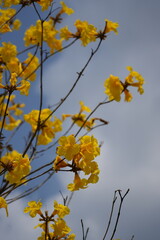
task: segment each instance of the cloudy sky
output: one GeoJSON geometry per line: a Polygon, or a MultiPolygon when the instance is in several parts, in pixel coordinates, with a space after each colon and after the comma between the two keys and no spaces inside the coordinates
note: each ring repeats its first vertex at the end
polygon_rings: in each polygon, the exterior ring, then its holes
{"type": "MultiPolygon", "coordinates": [[[[83,190],[75,193],[70,204],[71,211],[71,215],[68,219],[68,223],[77,235],[77,239],[82,239],[80,219],[83,219],[85,227],[90,227],[88,240],[99,239],[103,239],[104,234],[108,219],[114,192],[117,189],[121,189],[123,194],[129,187],[130,191],[125,200],[122,211],[120,220],[115,238],[119,238],[122,240],[130,240],[133,234],[136,240],[148,240],[160,238],[160,187],[159,189],[160,178],[159,174],[160,168],[160,129],[159,125],[160,119],[160,113],[159,109],[160,101],[160,32],[159,28],[160,18],[160,2],[157,0],[149,1],[151,0],[87,0],[75,1],[69,0],[65,2],[75,10],[75,14],[70,17],[65,19],[65,24],[70,25],[72,21],[77,19],[86,20],[100,29],[104,27],[104,20],[106,18],[119,23],[119,35],[111,33],[103,43],[100,49],[87,69],[83,77],[77,86],[74,92],[57,113],[58,116],[62,113],[76,113],[79,106],[79,100],[84,101],[87,106],[93,108],[105,98],[103,84],[105,79],[111,74],[116,75],[123,79],[127,74],[126,66],[131,66],[142,74],[145,79],[145,91],[144,95],[139,96],[137,92],[133,92],[133,100],[130,104],[123,101],[119,103],[113,102],[98,109],[94,116],[101,117],[109,121],[109,125],[95,130],[94,135],[103,143],[101,156],[98,159],[101,171],[100,180],[96,185],[89,186],[88,190],[83,190]]],[[[76,78],[76,73],[81,70],[90,55],[91,47],[96,47],[95,43],[87,48],[82,48],[79,42],[68,50],[57,57],[53,58],[45,68],[44,78],[46,82],[44,91],[45,103],[51,105],[59,101],[67,92],[70,89],[76,78]]],[[[25,199],[13,204],[10,208],[10,217],[6,219],[2,217],[0,228],[1,236],[6,240],[14,239],[19,240],[25,240],[36,239],[38,231],[33,229],[36,221],[23,214],[22,210],[28,201],[25,199]]],[[[65,186],[70,182],[70,176],[61,174],[50,181],[49,185],[34,195],[35,199],[30,196],[30,200],[36,200],[41,199],[48,210],[52,208],[53,199],[60,199],[59,189],[66,195],[65,186]]],[[[38,95],[37,85],[34,89],[38,95]]]]}

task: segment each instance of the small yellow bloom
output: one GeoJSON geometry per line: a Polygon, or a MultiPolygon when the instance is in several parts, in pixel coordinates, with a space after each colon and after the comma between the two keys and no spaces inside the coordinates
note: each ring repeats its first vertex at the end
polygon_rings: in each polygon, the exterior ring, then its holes
{"type": "Polygon", "coordinates": [[[58,203],[57,201],[54,201],[54,215],[58,215],[60,217],[58,218],[63,218],[70,213],[70,209],[68,207],[58,203]]]}
{"type": "Polygon", "coordinates": [[[125,89],[124,91],[125,97],[125,101],[130,102],[132,99],[133,98],[132,95],[128,89],[125,89]]]}
{"type": "Polygon", "coordinates": [[[38,214],[41,215],[42,213],[40,209],[41,209],[42,205],[42,204],[39,200],[38,202],[34,201],[30,201],[29,203],[28,201],[28,207],[25,207],[24,209],[24,213],[28,213],[29,211],[29,215],[33,218],[38,214]]]}
{"type": "Polygon", "coordinates": [[[0,47],[0,55],[2,59],[2,61],[6,63],[10,61],[12,58],[16,57],[17,53],[17,49],[16,45],[13,44],[9,42],[10,43],[2,42],[2,47],[0,47]]]}
{"type": "Polygon", "coordinates": [[[81,107],[80,110],[80,112],[86,111],[87,112],[91,112],[91,109],[87,106],[85,106],[83,101],[80,101],[79,103],[81,107]]]}
{"type": "Polygon", "coordinates": [[[80,148],[79,144],[76,144],[76,140],[74,136],[75,135],[69,135],[71,136],[66,137],[68,136],[62,136],[59,140],[59,144],[61,145],[57,147],[57,154],[61,156],[63,156],[68,160],[72,160],[75,155],[79,152],[80,148]]]}
{"type": "Polygon", "coordinates": [[[76,191],[82,189],[86,189],[88,187],[88,183],[87,179],[83,178],[82,180],[80,177],[77,172],[76,174],[75,172],[74,182],[67,185],[68,190],[71,191],[76,191]]]}
{"type": "MultiPolygon", "coordinates": [[[[0,9],[0,33],[2,33],[11,32],[12,30],[12,26],[11,26],[12,24],[10,20],[16,13],[16,10],[11,8],[6,7],[8,8],[6,9],[0,9]]],[[[11,3],[11,0],[10,1],[11,3]]]]}
{"type": "Polygon", "coordinates": [[[129,74],[125,79],[125,83],[129,86],[137,87],[138,92],[141,94],[145,93],[144,92],[143,85],[145,83],[144,79],[141,74],[135,71],[134,71],[132,67],[128,66],[127,69],[130,73],[129,74]]]}
{"type": "Polygon", "coordinates": [[[15,30],[19,30],[19,29],[21,25],[21,21],[19,19],[15,19],[17,20],[14,20],[13,24],[13,28],[11,29],[15,30]]]}
{"type": "Polygon", "coordinates": [[[37,0],[39,1],[35,1],[42,7],[42,11],[43,11],[47,10],[50,5],[51,7],[51,2],[52,4],[53,0],[37,0]]]}
{"type": "Polygon", "coordinates": [[[34,56],[30,53],[28,53],[28,57],[22,64],[23,72],[21,73],[21,77],[22,77],[26,80],[34,81],[36,78],[36,74],[35,72],[37,68],[39,65],[39,59],[35,56],[34,56]]]}
{"type": "Polygon", "coordinates": [[[119,78],[119,77],[111,75],[110,76],[109,78],[105,80],[104,84],[105,90],[106,88],[105,93],[108,95],[109,99],[110,100],[114,100],[119,102],[121,98],[121,94],[124,88],[119,78]]]}
{"type": "Polygon", "coordinates": [[[6,200],[2,197],[0,197],[0,208],[5,208],[6,212],[7,217],[8,215],[8,208],[6,200]]]}
{"type": "Polygon", "coordinates": [[[66,40],[70,40],[68,39],[73,37],[73,34],[69,31],[68,26],[66,26],[60,29],[60,38],[66,40]]]}
{"type": "Polygon", "coordinates": [[[68,7],[62,0],[60,3],[62,6],[61,13],[67,13],[65,14],[70,15],[74,13],[74,10],[73,9],[68,7]]]}
{"type": "Polygon", "coordinates": [[[12,152],[8,152],[6,155],[2,156],[1,161],[2,163],[3,161],[3,169],[4,167],[7,171],[5,175],[5,179],[11,184],[16,183],[14,184],[19,184],[25,181],[24,177],[30,172],[31,168],[29,159],[27,155],[24,157],[21,156],[23,155],[17,152],[18,151],[13,150],[12,152]]]}
{"type": "MultiPolygon", "coordinates": [[[[48,116],[53,112],[49,109],[42,109],[40,117],[40,123],[44,123],[42,122],[45,121],[45,123],[41,125],[40,129],[41,131],[38,137],[38,145],[44,145],[48,144],[52,141],[55,136],[57,132],[62,130],[62,121],[59,119],[55,117],[53,122],[51,119],[51,117],[48,118],[48,116]]],[[[33,132],[35,131],[38,125],[39,111],[40,110],[32,110],[29,114],[25,114],[24,116],[24,120],[30,124],[33,132]]]]}
{"type": "Polygon", "coordinates": [[[75,20],[77,21],[73,24],[76,26],[77,30],[78,31],[74,34],[78,39],[79,37],[81,41],[83,46],[87,46],[90,42],[96,41],[97,31],[96,27],[90,24],[89,25],[87,21],[75,20]]]}
{"type": "Polygon", "coordinates": [[[16,87],[16,90],[19,90],[22,95],[24,95],[28,96],[30,88],[30,82],[25,80],[22,80],[21,82],[21,86],[20,87],[16,87]]]}
{"type": "Polygon", "coordinates": [[[55,160],[53,164],[53,168],[56,172],[57,171],[62,168],[69,166],[68,165],[61,157],[57,155],[55,160]]]}
{"type": "Polygon", "coordinates": [[[107,19],[105,19],[106,24],[105,27],[104,33],[107,33],[113,31],[117,34],[118,34],[117,28],[119,27],[119,24],[115,22],[113,22],[107,19]]]}
{"type": "Polygon", "coordinates": [[[67,225],[64,219],[62,219],[58,218],[54,223],[50,225],[52,229],[53,227],[54,231],[54,236],[53,240],[54,238],[57,239],[61,239],[63,238],[70,233],[71,230],[67,225]]]}

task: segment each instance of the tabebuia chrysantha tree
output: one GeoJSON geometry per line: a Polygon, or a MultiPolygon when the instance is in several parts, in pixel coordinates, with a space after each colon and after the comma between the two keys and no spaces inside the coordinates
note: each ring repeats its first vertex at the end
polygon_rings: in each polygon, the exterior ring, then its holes
{"type": "MultiPolygon", "coordinates": [[[[41,0],[0,0],[0,32],[1,36],[0,55],[0,172],[1,178],[0,199],[0,208],[6,210],[6,216],[9,216],[8,204],[18,200],[29,195],[34,191],[38,191],[41,185],[47,184],[47,180],[54,176],[60,172],[68,172],[73,174],[73,181],[70,183],[66,183],[66,188],[71,192],[82,190],[88,188],[90,184],[96,184],[99,179],[99,175],[100,171],[97,157],[101,154],[101,145],[99,140],[95,138],[93,129],[108,124],[107,120],[97,117],[92,117],[93,113],[101,106],[108,104],[113,101],[119,102],[124,94],[124,101],[130,102],[132,99],[132,87],[136,88],[139,93],[143,95],[143,87],[144,81],[143,77],[130,66],[126,66],[127,72],[125,79],[121,79],[117,76],[112,75],[108,76],[104,80],[104,99],[96,105],[92,110],[81,101],[80,106],[77,106],[77,112],[73,114],[61,112],[61,118],[56,117],[56,111],[61,109],[61,107],[74,90],[78,82],[81,81],[83,74],[101,46],[101,43],[106,40],[110,33],[118,34],[118,30],[119,24],[108,19],[104,19],[104,26],[101,30],[86,21],[77,20],[73,22],[74,30],[69,30],[70,26],[63,26],[63,20],[66,15],[76,14],[73,9],[66,5],[65,1],[41,0]],[[60,99],[60,101],[51,107],[42,107],[46,105],[43,99],[44,74],[44,64],[50,59],[57,56],[61,52],[68,49],[78,41],[80,41],[82,48],[87,46],[92,42],[97,42],[96,47],[92,51],[81,71],[77,73],[77,77],[67,94],[60,99]],[[23,22],[22,13],[25,8],[29,9],[32,8],[37,19],[31,26],[24,30],[23,39],[17,39],[17,45],[12,43],[12,36],[23,29],[23,22]],[[37,80],[39,83],[39,89],[38,108],[33,105],[31,111],[27,112],[25,109],[27,102],[19,102],[17,96],[24,95],[28,98],[34,98],[29,92],[37,80]],[[38,165],[33,165],[33,161],[40,152],[46,153],[48,149],[52,149],[54,158],[46,162],[40,160],[38,165]],[[26,125],[29,129],[28,136],[24,145],[22,140],[24,136],[18,135],[19,128],[26,129],[26,125]],[[63,125],[69,118],[71,122],[69,127],[64,131],[63,125]],[[37,186],[28,189],[27,185],[33,182],[37,181],[37,186]],[[16,196],[11,195],[19,188],[22,194],[16,196]],[[19,48],[18,41],[23,40],[23,45],[19,48]],[[20,153],[16,148],[16,143],[22,150],[20,153]],[[10,34],[9,41],[6,41],[8,32],[10,34]],[[76,134],[72,132],[73,127],[76,127],[76,134]],[[17,134],[19,141],[14,141],[17,134]],[[40,148],[44,145],[44,149],[40,148]]],[[[38,227],[42,228],[42,233],[38,240],[50,240],[65,239],[72,240],[76,238],[64,219],[66,215],[70,214],[67,199],[63,199],[63,204],[59,203],[54,199],[53,210],[50,214],[41,210],[43,202],[31,200],[23,212],[28,213],[32,218],[39,214],[39,223],[38,227]]],[[[120,204],[116,222],[110,239],[113,239],[115,234],[123,201],[129,190],[123,195],[120,190],[116,190],[114,195],[110,217],[103,239],[106,238],[112,217],[114,205],[117,198],[117,193],[120,198],[120,204]]],[[[83,239],[87,239],[87,231],[85,234],[82,221],[83,239]]]]}

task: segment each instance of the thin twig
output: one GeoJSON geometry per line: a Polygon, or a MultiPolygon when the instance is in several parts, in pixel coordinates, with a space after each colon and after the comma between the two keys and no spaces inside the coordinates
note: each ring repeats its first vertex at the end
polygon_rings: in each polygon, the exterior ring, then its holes
{"type": "Polygon", "coordinates": [[[111,210],[108,223],[107,226],[103,239],[104,240],[105,240],[106,236],[107,236],[108,232],[111,222],[113,216],[113,212],[115,205],[116,199],[117,201],[117,196],[116,195],[117,191],[114,192],[114,197],[113,198],[111,210]]]}
{"type": "Polygon", "coordinates": [[[124,199],[129,192],[129,188],[123,196],[122,197],[121,190],[117,190],[118,193],[120,197],[120,203],[117,216],[114,228],[111,236],[110,240],[113,240],[113,238],[116,232],[119,220],[121,212],[121,210],[123,202],[124,199]]]}

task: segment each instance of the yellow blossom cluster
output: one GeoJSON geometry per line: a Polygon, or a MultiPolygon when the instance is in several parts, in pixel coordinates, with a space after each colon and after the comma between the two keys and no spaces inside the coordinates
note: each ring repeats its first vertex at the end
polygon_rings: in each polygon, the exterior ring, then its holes
{"type": "MultiPolygon", "coordinates": [[[[17,119],[14,117],[18,117],[23,114],[23,110],[22,109],[25,105],[26,104],[19,103],[15,103],[15,95],[11,95],[9,103],[6,114],[4,125],[4,129],[7,130],[12,130],[17,127],[19,126],[19,125],[22,121],[21,119],[17,119]]],[[[3,117],[4,117],[5,110],[7,106],[7,103],[5,102],[8,98],[8,95],[7,97],[1,96],[0,99],[0,116],[3,117]]],[[[2,125],[2,119],[0,122],[0,128],[2,125]]]]}
{"type": "Polygon", "coordinates": [[[6,153],[6,155],[2,156],[0,163],[0,171],[6,171],[5,175],[5,179],[11,184],[20,184],[24,182],[25,182],[25,176],[30,173],[31,168],[29,159],[27,155],[24,156],[24,157],[18,152],[14,150],[11,152],[6,153]]]}
{"type": "Polygon", "coordinates": [[[103,31],[98,31],[96,27],[94,25],[90,24],[86,21],[76,20],[74,24],[77,30],[75,33],[70,32],[68,28],[68,26],[66,26],[60,29],[60,37],[65,40],[67,40],[71,38],[75,38],[80,39],[83,46],[87,46],[90,42],[92,42],[96,41],[97,38],[105,39],[106,38],[106,34],[112,31],[113,31],[117,34],[118,33],[117,29],[119,26],[119,24],[106,19],[105,22],[105,27],[103,31]]]}
{"type": "Polygon", "coordinates": [[[22,1],[20,0],[0,0],[0,5],[2,5],[2,7],[7,8],[7,7],[11,7],[13,5],[17,5],[22,1]]]}
{"type": "Polygon", "coordinates": [[[78,125],[79,127],[83,127],[82,126],[88,130],[90,130],[94,125],[94,120],[96,119],[92,118],[90,120],[86,120],[86,114],[82,113],[85,111],[86,112],[91,112],[91,109],[89,107],[85,106],[83,102],[81,100],[80,102],[80,109],[79,113],[75,114],[63,114],[62,116],[63,122],[66,118],[71,117],[72,121],[78,125]]]}
{"type": "Polygon", "coordinates": [[[118,76],[109,75],[111,76],[109,78],[105,80],[104,85],[105,89],[105,93],[108,95],[109,99],[110,100],[114,100],[119,102],[121,99],[121,95],[124,91],[125,98],[125,101],[130,102],[132,99],[132,95],[128,89],[128,87],[133,86],[131,87],[136,87],[138,92],[141,94],[145,93],[144,92],[143,86],[144,82],[144,79],[141,74],[133,70],[133,68],[129,66],[128,68],[127,66],[127,70],[130,72],[128,76],[126,77],[124,82],[122,82],[118,76]]]}
{"type": "Polygon", "coordinates": [[[47,44],[50,48],[51,53],[55,52],[53,51],[56,50],[60,50],[62,47],[62,42],[61,40],[56,38],[56,36],[58,32],[55,28],[53,19],[50,19],[47,21],[42,22],[41,20],[37,20],[35,27],[33,24],[29,29],[26,30],[24,38],[25,46],[35,45],[36,44],[41,45],[42,41],[42,40],[47,43],[47,44]],[[42,37],[42,33],[43,31],[43,35],[42,37]]]}
{"type": "MultiPolygon", "coordinates": [[[[36,44],[37,45],[41,45],[43,40],[45,43],[46,41],[46,43],[50,49],[51,54],[52,52],[53,54],[56,49],[58,51],[62,49],[62,43],[63,39],[59,39],[57,35],[59,32],[55,27],[56,18],[55,20],[52,16],[48,21],[45,21],[37,20],[36,25],[34,25],[30,26],[30,28],[26,30],[24,37],[25,46],[28,46],[36,44]]],[[[59,18],[61,14],[65,13],[69,15],[73,13],[74,11],[70,8],[68,8],[66,4],[64,2],[60,2],[62,6],[59,13],[57,18],[59,18]]],[[[37,2],[44,7],[43,11],[44,10],[49,7],[48,6],[47,4],[49,4],[53,1],[46,1],[42,0],[37,2]],[[46,5],[43,4],[46,3],[46,5]]]]}
{"type": "MultiPolygon", "coordinates": [[[[62,50],[62,43],[64,40],[68,40],[71,38],[80,39],[81,42],[83,46],[87,46],[90,42],[94,42],[98,38],[100,38],[105,39],[106,34],[112,31],[116,33],[118,33],[117,29],[119,25],[118,24],[108,20],[105,20],[105,28],[103,32],[101,31],[98,32],[96,27],[94,25],[90,24],[86,21],[76,20],[74,24],[76,28],[76,32],[74,33],[70,32],[67,25],[59,30],[56,29],[56,24],[57,22],[61,22],[61,14],[65,13],[69,15],[73,13],[73,9],[69,8],[65,3],[61,1],[60,3],[62,6],[59,12],[56,16],[57,17],[50,17],[50,19],[45,21],[37,20],[36,24],[31,26],[30,27],[30,28],[26,30],[24,37],[25,46],[35,45],[41,45],[43,40],[46,43],[50,49],[50,53],[53,54],[56,49],[58,51],[62,50]]],[[[39,4],[42,4],[43,1],[38,1],[39,4]]]]}
{"type": "Polygon", "coordinates": [[[16,10],[11,8],[6,8],[8,9],[0,9],[0,33],[12,32],[10,31],[15,30],[19,30],[19,29],[21,25],[21,24],[20,20],[16,19],[12,22],[9,20],[16,14],[16,10]]]}
{"type": "Polygon", "coordinates": [[[63,239],[70,240],[74,240],[75,238],[75,234],[70,234],[71,230],[70,226],[69,228],[66,222],[63,218],[70,213],[70,209],[66,206],[62,204],[60,204],[56,201],[54,201],[54,209],[50,216],[46,210],[45,214],[43,214],[42,210],[41,212],[42,204],[39,200],[38,202],[34,201],[30,201],[29,203],[28,201],[28,206],[24,208],[24,213],[30,213],[28,214],[32,217],[34,217],[38,214],[41,218],[38,220],[42,222],[35,227],[39,227],[43,229],[41,236],[37,238],[37,240],[56,239],[62,240],[63,239]]]}
{"type": "Polygon", "coordinates": [[[30,124],[32,128],[32,130],[34,133],[39,125],[39,130],[41,131],[38,137],[38,145],[44,145],[48,144],[52,141],[55,136],[56,133],[62,130],[62,121],[54,116],[54,121],[52,121],[50,116],[51,116],[52,111],[49,109],[42,109],[42,110],[40,113],[39,110],[33,110],[29,113],[24,115],[24,120],[30,124]],[[40,121],[38,124],[39,117],[39,113],[40,115],[40,121]]]}
{"type": "Polygon", "coordinates": [[[76,37],[80,38],[81,41],[83,46],[87,46],[90,42],[96,41],[97,31],[96,27],[90,24],[86,21],[76,20],[75,25],[74,23],[75,27],[76,25],[77,31],[75,34],[76,37]]]}
{"type": "Polygon", "coordinates": [[[99,155],[100,155],[100,147],[99,147],[97,139],[92,136],[84,136],[80,138],[78,144],[74,135],[69,135],[71,136],[64,136],[59,139],[59,145],[61,145],[57,147],[57,156],[54,162],[53,167],[55,171],[61,171],[61,168],[70,168],[70,172],[71,171],[75,173],[74,181],[68,185],[68,189],[71,191],[75,191],[81,189],[87,188],[89,183],[94,183],[98,182],[99,178],[98,176],[100,171],[98,167],[98,163],[93,160],[99,155]],[[89,175],[88,179],[84,178],[80,179],[79,172],[82,171],[85,175],[89,175]],[[70,164],[69,161],[73,161],[70,164]]]}
{"type": "Polygon", "coordinates": [[[28,57],[24,62],[20,62],[20,61],[17,57],[17,46],[9,42],[8,43],[4,42],[2,42],[2,46],[0,48],[0,88],[5,89],[6,89],[11,93],[15,90],[19,90],[21,94],[28,96],[30,87],[30,82],[27,80],[34,81],[36,77],[36,73],[35,72],[38,66],[39,66],[39,62],[38,58],[30,53],[28,53],[28,57]],[[4,84],[2,83],[3,79],[3,73],[5,70],[10,72],[10,81],[9,79],[10,84],[4,84]],[[19,83],[18,80],[19,77],[23,79],[22,80],[21,79],[19,83]]]}

